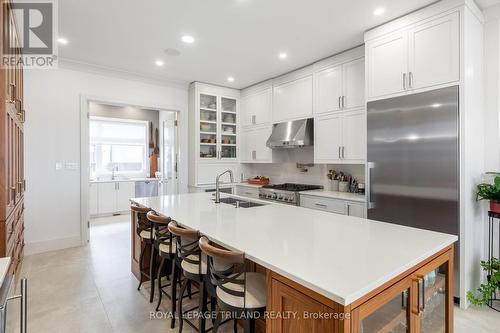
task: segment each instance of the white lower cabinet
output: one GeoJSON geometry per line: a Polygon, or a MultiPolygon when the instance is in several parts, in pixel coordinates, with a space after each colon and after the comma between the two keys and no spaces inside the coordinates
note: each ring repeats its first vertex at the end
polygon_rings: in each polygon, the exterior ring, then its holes
{"type": "Polygon", "coordinates": [[[135,182],[105,182],[101,183],[91,183],[90,188],[89,202],[90,204],[90,216],[112,214],[129,211],[130,207],[130,202],[129,200],[135,196],[135,182]]]}
{"type": "Polygon", "coordinates": [[[355,202],[325,197],[305,195],[301,194],[300,197],[300,206],[306,208],[325,211],[333,213],[364,218],[365,216],[365,204],[360,202],[355,202]]]}
{"type": "Polygon", "coordinates": [[[314,157],[315,163],[364,163],[366,152],[366,113],[364,109],[358,111],[337,113],[321,116],[315,118],[315,134],[314,157]]]}

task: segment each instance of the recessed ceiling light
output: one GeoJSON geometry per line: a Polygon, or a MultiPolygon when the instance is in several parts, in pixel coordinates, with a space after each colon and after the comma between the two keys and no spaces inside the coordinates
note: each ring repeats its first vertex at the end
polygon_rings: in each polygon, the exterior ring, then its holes
{"type": "Polygon", "coordinates": [[[184,43],[191,44],[195,42],[195,38],[192,36],[188,35],[184,35],[183,37],[182,35],[182,40],[184,43]]]}
{"type": "Polygon", "coordinates": [[[65,45],[68,44],[68,40],[65,38],[59,37],[57,40],[59,44],[65,45]]]}
{"type": "Polygon", "coordinates": [[[385,8],[380,7],[380,8],[375,9],[373,13],[375,16],[379,16],[385,13],[385,8]]]}
{"type": "Polygon", "coordinates": [[[160,67],[164,66],[164,62],[161,60],[157,60],[156,59],[155,64],[160,67]]]}
{"type": "Polygon", "coordinates": [[[227,79],[228,82],[234,82],[235,80],[235,78],[231,76],[230,75],[227,79]]]}
{"type": "Polygon", "coordinates": [[[288,57],[287,53],[283,52],[282,51],[279,55],[279,58],[282,59],[286,59],[288,57]]]}

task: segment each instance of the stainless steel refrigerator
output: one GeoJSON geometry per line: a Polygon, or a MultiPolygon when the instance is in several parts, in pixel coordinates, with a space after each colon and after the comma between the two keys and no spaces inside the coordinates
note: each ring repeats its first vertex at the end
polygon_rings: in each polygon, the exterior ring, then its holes
{"type": "MultiPolygon", "coordinates": [[[[459,86],[454,86],[422,93],[371,102],[367,106],[368,148],[367,152],[368,194],[368,217],[371,219],[435,231],[459,235],[459,86]]],[[[456,246],[455,257],[456,285],[458,289],[458,246],[456,246]]]]}

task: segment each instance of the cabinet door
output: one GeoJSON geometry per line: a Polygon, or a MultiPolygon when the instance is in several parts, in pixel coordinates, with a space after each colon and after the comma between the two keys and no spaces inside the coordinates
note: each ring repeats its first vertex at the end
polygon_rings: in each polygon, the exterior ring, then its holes
{"type": "Polygon", "coordinates": [[[253,130],[247,130],[242,132],[240,146],[241,147],[240,152],[240,161],[244,163],[246,162],[250,163],[254,161],[255,141],[255,131],[253,130]]]}
{"type": "Polygon", "coordinates": [[[98,196],[98,210],[99,214],[108,214],[116,212],[116,203],[117,198],[116,194],[117,188],[117,183],[113,182],[107,183],[99,183],[98,186],[99,195],[98,196]]]}
{"type": "Polygon", "coordinates": [[[445,332],[450,332],[453,324],[452,308],[453,306],[453,292],[450,287],[453,280],[450,273],[453,268],[453,250],[450,250],[423,267],[415,273],[414,280],[415,286],[417,290],[416,296],[415,312],[418,317],[417,322],[418,331],[422,333],[445,332]]]}
{"type": "Polygon", "coordinates": [[[315,104],[314,113],[317,114],[341,110],[342,86],[342,66],[337,66],[324,69],[314,74],[315,92],[315,104]]]}
{"type": "Polygon", "coordinates": [[[300,206],[303,207],[313,209],[326,211],[330,212],[345,215],[345,205],[344,201],[329,198],[314,196],[300,195],[300,206]]]}
{"type": "Polygon", "coordinates": [[[365,160],[366,150],[366,116],[365,111],[359,111],[346,114],[343,115],[342,124],[343,160],[356,162],[362,162],[365,160]]]}
{"type": "Polygon", "coordinates": [[[457,12],[452,14],[421,25],[414,28],[409,31],[409,88],[423,88],[455,81],[459,81],[459,57],[460,53],[459,40],[460,31],[459,24],[459,13],[457,12]]]}
{"type": "Polygon", "coordinates": [[[371,42],[366,45],[368,57],[367,62],[367,75],[368,97],[372,99],[398,93],[404,92],[406,83],[403,82],[403,74],[408,72],[408,49],[407,32],[401,32],[376,41],[371,42]]]}
{"type": "Polygon", "coordinates": [[[242,99],[242,126],[248,126],[264,124],[271,122],[272,108],[272,88],[270,87],[268,88],[250,95],[246,96],[242,99]]]}
{"type": "Polygon", "coordinates": [[[135,197],[135,182],[119,182],[117,187],[116,212],[121,212],[126,211],[130,209],[130,199],[135,197]]]}
{"type": "Polygon", "coordinates": [[[308,75],[308,76],[278,85],[273,88],[273,122],[280,122],[292,119],[305,118],[312,116],[313,98],[313,84],[312,75],[308,75]]]}
{"type": "Polygon", "coordinates": [[[272,163],[272,149],[268,148],[266,144],[271,134],[272,130],[272,126],[268,126],[262,128],[256,129],[254,133],[254,149],[255,151],[254,156],[254,160],[261,162],[267,162],[272,163]]]}
{"type": "Polygon", "coordinates": [[[89,189],[89,209],[90,215],[97,215],[98,213],[98,184],[92,183],[91,182],[89,189]]]}
{"type": "Polygon", "coordinates": [[[348,216],[352,216],[364,218],[365,216],[365,208],[364,204],[360,203],[348,202],[346,202],[346,213],[348,216]]]}
{"type": "Polygon", "coordinates": [[[406,278],[380,293],[353,310],[352,317],[352,333],[404,332],[410,332],[411,322],[411,298],[412,287],[410,278],[406,278]]]}
{"type": "Polygon", "coordinates": [[[345,64],[343,66],[343,91],[344,101],[343,109],[351,109],[363,107],[365,104],[365,62],[364,57],[345,64]]]}
{"type": "Polygon", "coordinates": [[[218,139],[219,145],[219,160],[236,160],[238,151],[237,146],[237,138],[238,132],[237,119],[240,115],[237,111],[237,100],[233,98],[221,97],[221,114],[219,118],[221,120],[220,125],[220,135],[218,139]]]}
{"type": "Polygon", "coordinates": [[[294,313],[298,314],[289,318],[277,318],[272,320],[268,320],[268,325],[272,325],[270,331],[277,333],[300,332],[335,332],[335,323],[334,319],[324,319],[304,318],[304,314],[333,314],[335,311],[327,307],[314,299],[287,285],[277,280],[272,279],[272,288],[270,309],[267,310],[273,313],[294,313]]]}
{"type": "Polygon", "coordinates": [[[340,115],[331,115],[327,116],[316,118],[314,126],[315,126],[315,131],[314,158],[317,163],[333,162],[337,162],[341,160],[342,132],[342,119],[340,115]]]}

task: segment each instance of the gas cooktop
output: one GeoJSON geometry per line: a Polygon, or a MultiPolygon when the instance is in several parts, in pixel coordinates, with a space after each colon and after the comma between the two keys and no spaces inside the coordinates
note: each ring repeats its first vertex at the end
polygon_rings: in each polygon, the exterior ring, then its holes
{"type": "Polygon", "coordinates": [[[322,186],[314,185],[310,185],[287,183],[282,184],[272,185],[266,185],[259,189],[259,198],[267,200],[276,201],[293,205],[299,205],[299,199],[298,192],[311,190],[322,189],[322,186]]]}

